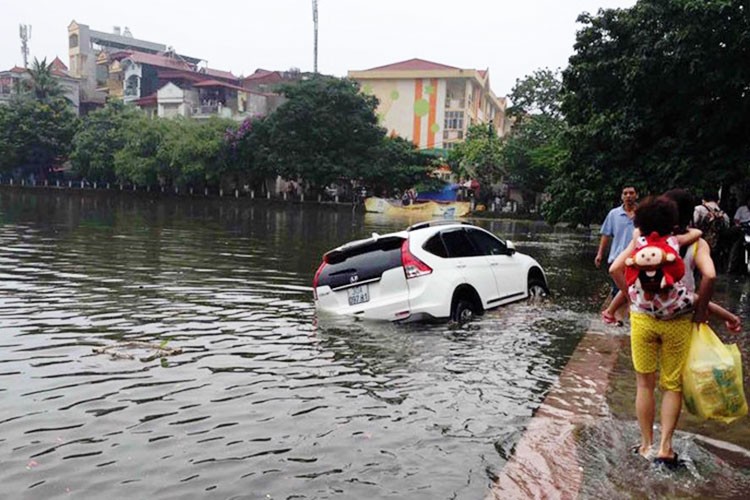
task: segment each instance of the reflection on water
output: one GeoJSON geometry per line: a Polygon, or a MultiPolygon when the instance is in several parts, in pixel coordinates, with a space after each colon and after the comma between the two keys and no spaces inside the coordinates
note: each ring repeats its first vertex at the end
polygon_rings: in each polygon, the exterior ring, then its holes
{"type": "MultiPolygon", "coordinates": [[[[396,325],[317,317],[311,299],[310,281],[323,252],[353,238],[400,229],[411,222],[369,217],[348,209],[252,204],[240,201],[194,201],[0,190],[0,453],[2,490],[20,498],[50,498],[72,493],[86,497],[141,498],[482,498],[580,339],[600,301],[597,287],[605,281],[590,265],[595,238],[530,222],[484,221],[478,224],[515,241],[519,250],[534,255],[547,269],[555,298],[543,305],[516,304],[493,311],[469,325],[396,325]],[[149,361],[114,358],[95,350],[116,345],[125,353],[131,340],[181,349],[182,353],[149,361]]],[[[595,434],[591,439],[602,442],[616,433],[595,434]]],[[[588,491],[602,491],[595,481],[588,491]]]]}

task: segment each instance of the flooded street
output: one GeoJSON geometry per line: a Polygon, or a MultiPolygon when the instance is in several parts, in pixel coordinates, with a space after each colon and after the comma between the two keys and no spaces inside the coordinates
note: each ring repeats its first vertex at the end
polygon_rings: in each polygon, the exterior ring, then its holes
{"type": "MultiPolygon", "coordinates": [[[[383,324],[316,316],[310,284],[323,252],[349,240],[405,228],[411,221],[388,219],[347,209],[226,200],[152,199],[101,193],[65,193],[4,189],[0,191],[0,490],[10,498],[193,498],[314,499],[338,498],[481,499],[487,495],[533,417],[584,335],[597,320],[606,285],[604,273],[592,266],[598,235],[549,227],[534,221],[473,221],[514,243],[545,266],[554,298],[542,304],[517,303],[491,312],[467,326],[383,324]],[[172,355],[154,359],[160,347],[172,355]]],[[[632,409],[634,385],[625,329],[605,327],[604,334],[618,337],[622,345],[607,396],[610,413],[576,432],[583,475],[581,498],[743,497],[750,486],[750,424],[747,418],[728,426],[683,418],[675,446],[690,461],[687,470],[672,474],[656,472],[627,452],[639,436],[632,409]]],[[[750,285],[745,277],[719,277],[715,299],[750,323],[750,285]]],[[[750,341],[743,333],[740,349],[750,353],[750,341]]],[[[749,383],[750,364],[745,356],[745,385],[749,383]]]]}

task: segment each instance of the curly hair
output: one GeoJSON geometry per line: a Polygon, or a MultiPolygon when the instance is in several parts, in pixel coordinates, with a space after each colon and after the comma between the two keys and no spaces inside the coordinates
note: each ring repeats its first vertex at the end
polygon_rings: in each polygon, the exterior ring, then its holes
{"type": "Polygon", "coordinates": [[[671,234],[675,229],[678,223],[678,208],[676,202],[664,195],[656,197],[649,197],[640,203],[635,212],[634,221],[634,225],[639,228],[642,234],[647,235],[653,232],[657,232],[661,236],[665,236],[671,234]]]}

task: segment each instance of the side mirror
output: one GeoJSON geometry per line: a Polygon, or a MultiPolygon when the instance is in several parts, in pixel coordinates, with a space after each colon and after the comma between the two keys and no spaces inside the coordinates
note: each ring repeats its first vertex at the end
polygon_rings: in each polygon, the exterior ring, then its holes
{"type": "Polygon", "coordinates": [[[516,251],[515,246],[512,241],[507,240],[506,243],[507,251],[508,255],[513,255],[516,251]]]}

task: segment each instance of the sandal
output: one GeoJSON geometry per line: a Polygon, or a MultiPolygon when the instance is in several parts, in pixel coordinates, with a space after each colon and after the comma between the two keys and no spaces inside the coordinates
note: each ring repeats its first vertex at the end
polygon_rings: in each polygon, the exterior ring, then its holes
{"type": "Polygon", "coordinates": [[[611,324],[620,327],[624,324],[622,320],[618,320],[615,316],[609,313],[606,310],[601,312],[601,317],[602,321],[606,324],[611,324]]]}
{"type": "Polygon", "coordinates": [[[637,444],[630,447],[631,453],[640,457],[646,460],[650,461],[654,458],[655,452],[654,448],[650,447],[645,455],[640,453],[640,444],[637,444]]]}
{"type": "Polygon", "coordinates": [[[673,457],[657,457],[653,459],[653,465],[657,466],[661,465],[671,470],[678,468],[685,463],[681,460],[680,460],[678,455],[675,451],[673,457]]]}
{"type": "Polygon", "coordinates": [[[609,324],[616,324],[617,322],[616,318],[605,310],[601,312],[601,318],[604,323],[609,324]]]}

